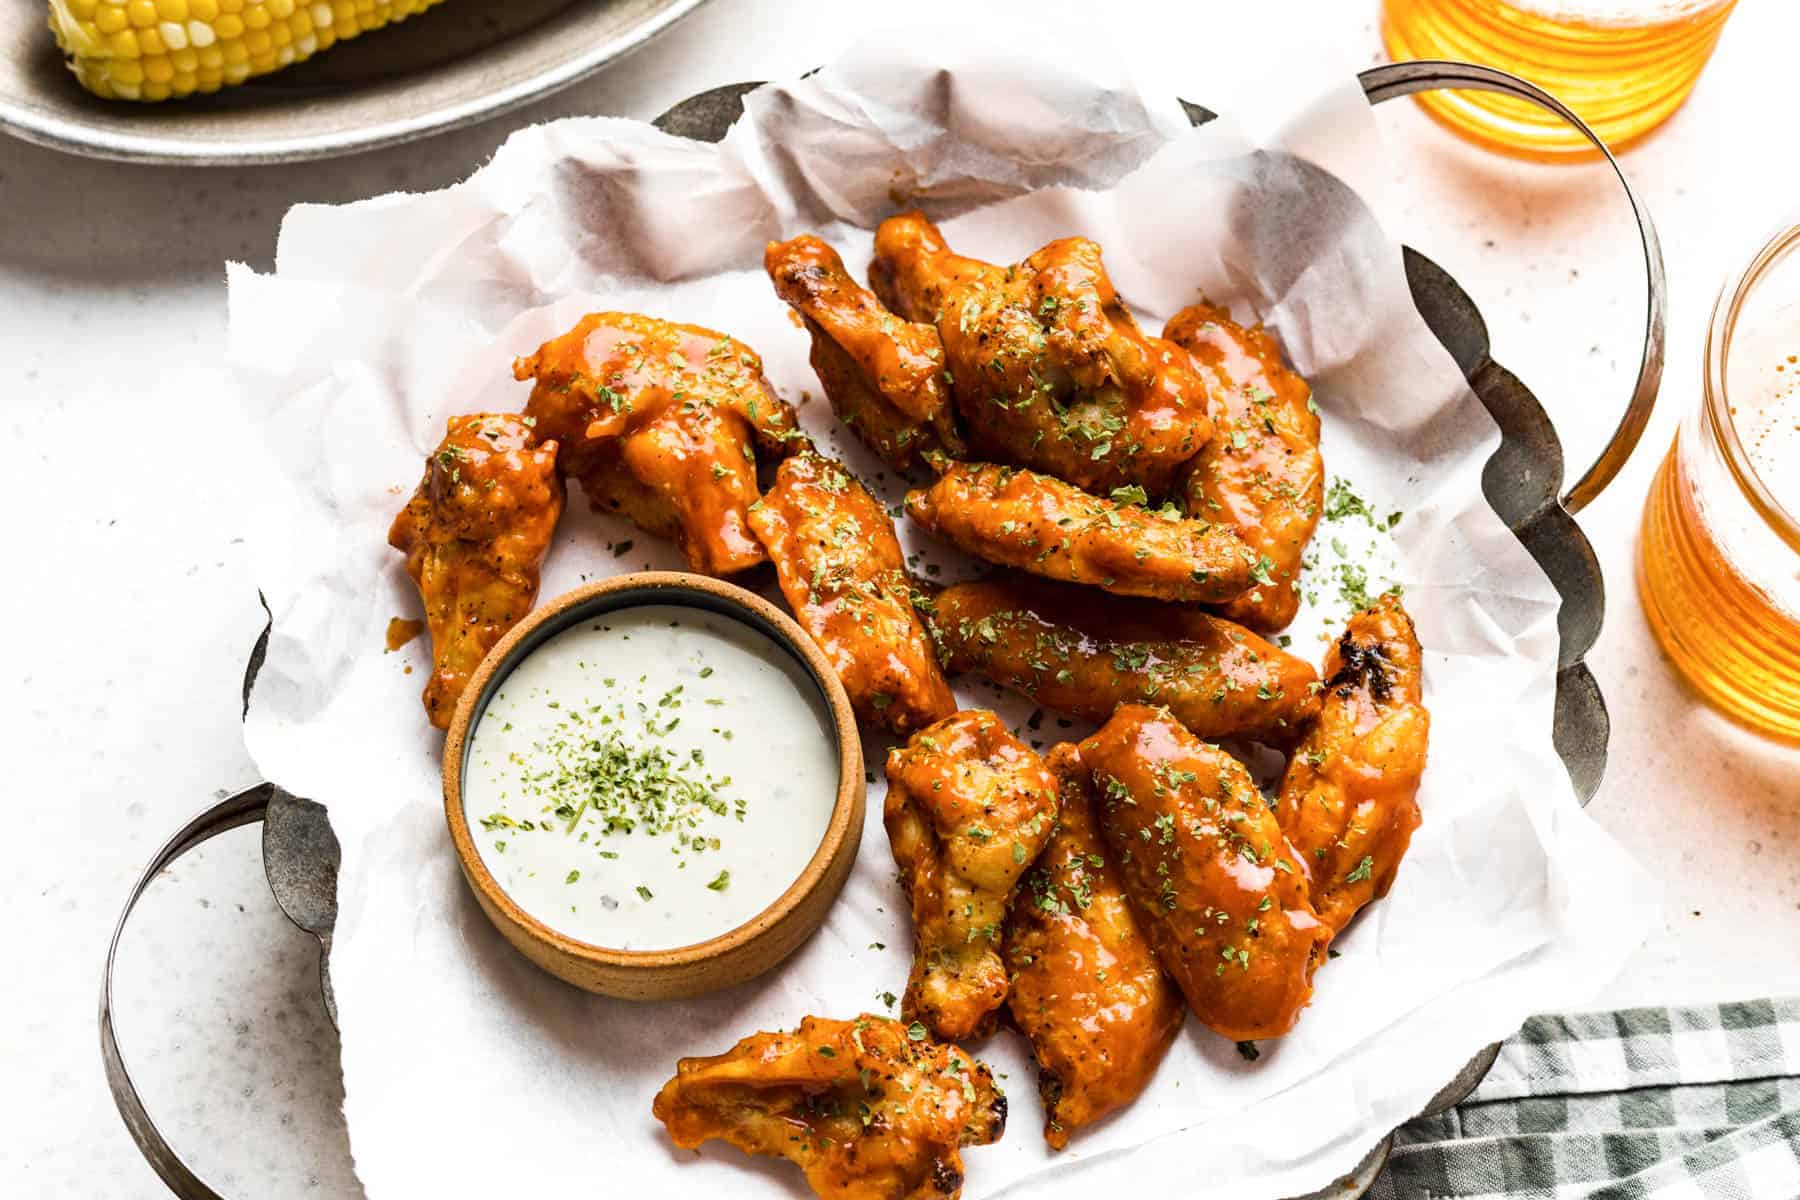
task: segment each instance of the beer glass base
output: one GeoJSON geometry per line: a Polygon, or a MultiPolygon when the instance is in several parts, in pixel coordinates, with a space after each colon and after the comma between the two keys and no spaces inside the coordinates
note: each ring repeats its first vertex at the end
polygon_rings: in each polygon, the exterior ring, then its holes
{"type": "Polygon", "coordinates": [[[1699,519],[1680,469],[1678,448],[1672,448],[1657,474],[1646,503],[1638,548],[1637,577],[1640,598],[1651,630],[1678,672],[1719,712],[1758,733],[1800,746],[1800,626],[1736,573],[1718,552],[1699,519]]]}

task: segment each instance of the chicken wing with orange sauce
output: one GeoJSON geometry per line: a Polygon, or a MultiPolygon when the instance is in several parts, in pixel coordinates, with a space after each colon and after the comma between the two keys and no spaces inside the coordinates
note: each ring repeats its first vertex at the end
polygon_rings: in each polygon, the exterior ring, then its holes
{"type": "Polygon", "coordinates": [[[907,494],[906,513],[927,530],[978,558],[1052,579],[1087,584],[1118,595],[1195,602],[1220,601],[1239,595],[1251,585],[1253,560],[1239,536],[1226,529],[1092,496],[1058,479],[1035,472],[997,465],[956,463],[928,487],[907,494]]]}
{"type": "Polygon", "coordinates": [[[1138,925],[1092,817],[1089,774],[1075,745],[1064,743],[1052,749],[1047,761],[1060,786],[1060,812],[1057,831],[1013,899],[1003,952],[1010,972],[1009,1013],[1031,1043],[1039,1071],[1038,1087],[1045,1109],[1044,1138],[1053,1149],[1064,1149],[1072,1131],[1093,1123],[1131,1102],[1144,1090],[1180,1029],[1187,1011],[1181,994],[1162,968],[1138,925]]]}
{"type": "Polygon", "coordinates": [[[963,1173],[960,1147],[995,1143],[1005,1130],[1006,1102],[986,1067],[954,1046],[934,1043],[893,1019],[864,1015],[853,1021],[806,1017],[794,1033],[757,1033],[719,1056],[683,1058],[652,1104],[675,1145],[691,1149],[716,1138],[752,1154],[784,1158],[800,1167],[814,1193],[826,1200],[953,1200],[960,1195],[963,1173]]]}
{"type": "Polygon", "coordinates": [[[1422,652],[1411,621],[1395,595],[1389,594],[1353,617],[1324,663],[1325,687],[1321,712],[1292,757],[1282,783],[1276,814],[1290,844],[1310,875],[1312,902],[1325,924],[1335,935],[1367,903],[1387,894],[1421,818],[1416,798],[1427,756],[1430,717],[1422,702],[1422,652]]]}
{"type": "Polygon", "coordinates": [[[1259,586],[1225,604],[1220,611],[1229,618],[1263,632],[1278,631],[1292,622],[1299,605],[1298,583],[1304,551],[1320,519],[1324,485],[1319,419],[1306,381],[1286,366],[1274,338],[1259,326],[1247,329],[1233,322],[1225,309],[1200,303],[1178,313],[1166,326],[1164,336],[1186,348],[1202,372],[1212,378],[1214,437],[1186,466],[1182,486],[1185,510],[1191,517],[1221,524],[1242,538],[1256,560],[1259,586]]]}
{"type": "Polygon", "coordinates": [[[1000,267],[954,254],[924,214],[913,212],[889,218],[878,227],[870,282],[889,308],[911,320],[934,323],[941,337],[965,437],[974,456],[1041,471],[1100,494],[1134,484],[1159,497],[1173,488],[1179,467],[1212,437],[1206,386],[1185,350],[1163,339],[1144,335],[1117,294],[1103,266],[1099,244],[1075,237],[1052,242],[1013,267],[1000,267]]]}
{"type": "Polygon", "coordinates": [[[945,668],[953,674],[971,670],[1052,710],[1104,723],[1120,703],[1160,703],[1199,737],[1244,737],[1280,744],[1290,744],[1318,711],[1317,678],[1309,664],[1247,630],[1193,608],[1142,600],[1109,597],[1089,589],[1041,582],[1015,574],[949,586],[925,602],[945,668]]]}
{"type": "Polygon", "coordinates": [[[785,242],[770,242],[765,251],[765,267],[778,293],[801,317],[812,340],[811,363],[837,416],[897,472],[961,456],[964,452],[952,409],[940,338],[933,325],[908,321],[884,309],[875,296],[849,276],[838,253],[816,236],[803,235],[785,242]]]}
{"type": "Polygon", "coordinates": [[[919,732],[888,755],[884,820],[914,921],[914,961],[902,1005],[904,1019],[921,1021],[936,1037],[958,1040],[990,1033],[1007,993],[1007,974],[999,953],[1000,934],[1017,882],[1050,838],[1056,823],[1058,788],[1040,757],[1008,732],[993,712],[967,709],[919,732]]]}
{"type": "Polygon", "coordinates": [[[696,572],[729,575],[764,562],[765,554],[747,525],[746,510],[758,498],[756,450],[781,458],[804,442],[792,410],[763,379],[760,356],[726,334],[631,313],[588,314],[569,331],[514,363],[515,378],[536,380],[525,412],[542,435],[560,442],[562,473],[579,479],[593,507],[623,514],[648,531],[677,541],[696,572]]]}
{"type": "Polygon", "coordinates": [[[774,486],[749,511],[747,519],[775,566],[782,592],[801,624],[824,651],[860,717],[905,735],[956,712],[957,705],[936,659],[933,644],[914,607],[912,587],[891,519],[884,508],[844,466],[816,454],[803,452],[786,459],[778,469],[774,486]]]}
{"type": "Polygon", "coordinates": [[[1288,1032],[1311,997],[1313,973],[1333,936],[1309,901],[1305,875],[1253,780],[1238,760],[1193,735],[1165,709],[1127,704],[1079,748],[1095,789],[1098,822],[1148,939],[1201,1022],[1234,1041],[1273,1037],[1288,1032]]]}
{"type": "Polygon", "coordinates": [[[998,284],[1005,277],[1005,268],[951,252],[940,231],[923,213],[916,210],[886,218],[877,228],[868,274],[872,290],[888,309],[910,321],[935,325],[950,293],[958,288],[998,284]]]}
{"type": "Polygon", "coordinates": [[[542,440],[523,418],[509,413],[451,417],[443,440],[428,460],[423,480],[389,528],[388,543],[406,555],[406,569],[421,593],[431,637],[434,665],[422,697],[431,725],[447,729],[461,692],[488,651],[533,607],[539,589],[541,568],[564,503],[564,488],[556,470],[558,443],[542,440]]]}

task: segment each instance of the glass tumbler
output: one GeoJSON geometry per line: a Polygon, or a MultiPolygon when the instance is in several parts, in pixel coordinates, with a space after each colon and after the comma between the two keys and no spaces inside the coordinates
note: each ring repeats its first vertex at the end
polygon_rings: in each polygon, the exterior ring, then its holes
{"type": "Polygon", "coordinates": [[[1800,744],[1800,224],[1790,224],[1769,238],[1742,272],[1726,282],[1715,304],[1705,346],[1702,402],[1686,417],[1651,489],[1643,518],[1638,561],[1639,590],[1650,626],[1675,666],[1710,703],[1740,723],[1769,736],[1800,744]]]}
{"type": "MultiPolygon", "coordinates": [[[[1707,62],[1736,0],[1384,0],[1381,30],[1387,52],[1392,59],[1458,59],[1500,68],[1535,82],[1568,104],[1615,150],[1655,129],[1684,101],[1707,62]]],[[[1534,157],[1591,156],[1587,141],[1555,117],[1517,99],[1490,93],[1459,91],[1421,95],[1418,102],[1436,119],[1461,135],[1497,150],[1534,157]]]]}

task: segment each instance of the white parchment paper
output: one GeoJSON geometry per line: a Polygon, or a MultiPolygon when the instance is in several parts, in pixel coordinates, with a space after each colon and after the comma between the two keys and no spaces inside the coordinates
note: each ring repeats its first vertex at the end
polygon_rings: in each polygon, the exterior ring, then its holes
{"type": "MultiPolygon", "coordinates": [[[[1090,1196],[1096,1185],[1265,1200],[1322,1186],[1423,1105],[1475,1051],[1534,1011],[1578,1004],[1617,970],[1660,911],[1655,887],[1579,809],[1551,743],[1558,605],[1552,586],[1481,499],[1479,474],[1498,432],[1411,307],[1398,251],[1348,184],[1378,176],[1380,142],[1353,79],[1323,95],[1269,144],[1254,147],[1225,119],[1192,130],[1168,94],[1143,92],[1103,56],[960,42],[937,34],[873,39],[811,79],[761,89],[722,146],[684,142],[622,119],[571,120],[522,131],[462,186],[288,214],[273,275],[231,269],[232,366],[269,452],[269,504],[254,528],[256,574],[273,614],[273,634],[245,728],[250,751],[268,778],[327,805],[344,852],[333,968],[355,1166],[373,1200],[531,1194],[788,1196],[805,1192],[797,1171],[720,1146],[678,1152],[650,1116],[650,1099],[679,1055],[718,1052],[753,1030],[792,1027],[802,1016],[885,1012],[879,993],[903,990],[911,934],[880,819],[882,740],[870,739],[870,817],[856,870],[823,930],[778,972],[718,996],[647,1007],[585,995],[537,971],[490,929],[459,878],[442,820],[436,735],[419,706],[428,646],[383,653],[384,624],[419,604],[384,533],[452,413],[521,406],[509,364],[592,309],[631,309],[726,330],[755,347],[815,438],[839,451],[891,504],[905,489],[835,426],[806,361],[807,344],[759,269],[765,241],[812,229],[833,242],[860,275],[874,225],[903,202],[927,208],[963,252],[1009,262],[1074,232],[1101,240],[1116,285],[1151,326],[1203,294],[1276,330],[1325,411],[1327,464],[1383,512],[1407,514],[1390,535],[1348,518],[1325,526],[1307,586],[1321,597],[1294,629],[1296,652],[1319,659],[1321,631],[1340,619],[1336,559],[1371,560],[1372,584],[1401,583],[1425,645],[1433,731],[1420,830],[1392,893],[1342,938],[1298,1029],[1251,1061],[1191,1020],[1144,1097],[1055,1157],[1046,1151],[1027,1047],[1006,1031],[976,1049],[1005,1079],[1013,1113],[1003,1142],[966,1152],[968,1198],[1090,1196]]],[[[587,511],[575,490],[545,574],[546,595],[609,572],[681,565],[671,546],[587,511]]],[[[958,694],[1022,724],[1030,708],[973,683],[958,694]]],[[[902,529],[903,538],[950,579],[971,566],[902,529]]],[[[1044,742],[1087,732],[1049,717],[1025,735],[1044,742]]]]}

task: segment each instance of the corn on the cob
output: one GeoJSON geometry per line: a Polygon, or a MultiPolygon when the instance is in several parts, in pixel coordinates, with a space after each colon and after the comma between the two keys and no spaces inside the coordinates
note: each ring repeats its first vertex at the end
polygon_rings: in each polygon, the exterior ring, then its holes
{"type": "Polygon", "coordinates": [[[80,83],[94,94],[107,99],[157,101],[220,89],[304,60],[338,42],[430,8],[442,0],[51,0],[49,24],[80,83]]]}

